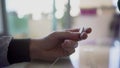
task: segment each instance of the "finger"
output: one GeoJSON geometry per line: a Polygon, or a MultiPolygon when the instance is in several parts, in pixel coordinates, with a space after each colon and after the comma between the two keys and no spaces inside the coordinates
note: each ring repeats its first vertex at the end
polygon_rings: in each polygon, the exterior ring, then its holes
{"type": "Polygon", "coordinates": [[[92,29],[90,28],[84,28],[83,32],[86,32],[88,34],[92,32],[92,29]]]}
{"type": "Polygon", "coordinates": [[[72,50],[67,51],[69,50],[64,50],[63,56],[68,56],[74,53],[75,51],[75,49],[70,49],[72,50]]]}
{"type": "Polygon", "coordinates": [[[69,48],[65,50],[69,55],[73,53],[74,51],[75,53],[75,48],[69,48]]]}
{"type": "MultiPolygon", "coordinates": [[[[68,32],[69,31],[55,32],[50,35],[53,36],[53,38],[56,38],[56,39],[61,39],[61,40],[69,39],[69,40],[79,41],[87,38],[87,33],[86,32],[79,33],[79,32],[68,32]],[[83,35],[81,36],[81,35],[83,35]],[[82,38],[81,38],[82,37],[82,38]]],[[[88,31],[89,29],[85,30],[88,31]]]]}
{"type": "MultiPolygon", "coordinates": [[[[92,32],[92,29],[89,27],[90,28],[85,28],[81,31],[83,32],[90,33],[92,32]]],[[[66,30],[67,31],[74,32],[78,32],[83,28],[76,28],[78,29],[74,29],[66,30]]]]}
{"type": "Polygon", "coordinates": [[[68,56],[74,53],[75,51],[75,49],[70,49],[72,50],[67,51],[67,54],[68,56]]]}
{"type": "Polygon", "coordinates": [[[69,40],[78,41],[83,40],[87,38],[87,33],[84,32],[80,34],[79,32],[58,32],[54,33],[57,34],[53,36],[58,39],[64,40],[67,39],[69,40]],[[55,37],[55,36],[56,36],[57,37],[55,37]]]}
{"type": "Polygon", "coordinates": [[[53,33],[53,36],[58,39],[64,40],[67,39],[71,40],[78,41],[82,38],[80,38],[80,33],[78,32],[68,32],[64,31],[66,32],[57,32],[53,33]]]}
{"type": "Polygon", "coordinates": [[[86,32],[82,32],[80,35],[80,40],[84,40],[87,39],[88,36],[86,32]]]}
{"type": "Polygon", "coordinates": [[[71,30],[67,30],[65,31],[75,32],[79,32],[80,29],[69,29],[71,30]]]}
{"type": "Polygon", "coordinates": [[[76,48],[78,46],[78,42],[70,40],[65,40],[63,43],[62,48],[67,49],[72,48],[76,48]]]}
{"type": "Polygon", "coordinates": [[[67,50],[66,50],[62,48],[63,49],[57,49],[54,51],[49,51],[49,55],[47,52],[47,56],[51,56],[50,55],[53,57],[63,57],[68,56],[75,52],[75,49],[67,50]]]}
{"type": "Polygon", "coordinates": [[[72,54],[75,50],[75,49],[78,45],[78,43],[71,40],[64,40],[66,41],[62,44],[62,48],[69,54],[72,54]]]}

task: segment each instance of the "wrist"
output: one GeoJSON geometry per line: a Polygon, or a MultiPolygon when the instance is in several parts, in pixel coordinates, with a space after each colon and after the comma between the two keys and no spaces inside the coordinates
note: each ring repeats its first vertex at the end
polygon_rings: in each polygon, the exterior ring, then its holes
{"type": "Polygon", "coordinates": [[[41,45],[41,40],[39,39],[31,39],[30,44],[30,55],[31,61],[33,61],[39,59],[40,59],[41,55],[41,51],[42,52],[39,46],[41,45]]]}
{"type": "Polygon", "coordinates": [[[47,55],[49,54],[47,51],[47,49],[48,45],[46,48],[46,43],[47,45],[50,44],[45,41],[47,39],[43,38],[45,39],[32,39],[30,45],[30,55],[31,61],[39,61],[37,60],[44,61],[50,61],[52,57],[50,58],[51,55],[47,55]]]}

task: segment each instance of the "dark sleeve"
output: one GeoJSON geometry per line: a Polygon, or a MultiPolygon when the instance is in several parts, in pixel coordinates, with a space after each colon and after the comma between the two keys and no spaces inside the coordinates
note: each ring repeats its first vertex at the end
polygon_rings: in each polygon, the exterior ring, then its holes
{"type": "Polygon", "coordinates": [[[29,45],[30,47],[30,39],[12,39],[9,45],[8,50],[8,56],[7,54],[8,61],[10,64],[22,62],[29,62],[30,60],[29,45]]]}

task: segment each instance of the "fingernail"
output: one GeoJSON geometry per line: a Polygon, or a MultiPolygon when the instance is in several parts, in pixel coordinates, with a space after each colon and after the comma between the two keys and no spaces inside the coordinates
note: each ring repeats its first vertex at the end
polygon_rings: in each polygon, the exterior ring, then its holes
{"type": "Polygon", "coordinates": [[[86,33],[91,33],[92,31],[92,29],[91,28],[87,28],[86,33]]]}

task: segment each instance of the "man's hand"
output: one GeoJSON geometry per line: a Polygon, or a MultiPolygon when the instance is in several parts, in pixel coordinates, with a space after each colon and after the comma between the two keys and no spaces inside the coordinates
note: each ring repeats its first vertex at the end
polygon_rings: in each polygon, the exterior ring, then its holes
{"type": "Polygon", "coordinates": [[[68,56],[76,51],[75,50],[75,49],[78,45],[78,41],[80,41],[85,39],[89,36],[87,36],[89,32],[90,34],[92,30],[91,28],[88,28],[86,29],[81,33],[79,33],[79,29],[68,30],[61,32],[54,32],[46,37],[42,39],[38,39],[34,40],[36,39],[31,40],[30,50],[30,54],[31,60],[43,60],[50,61],[54,60],[58,57],[61,57],[68,56]]]}

